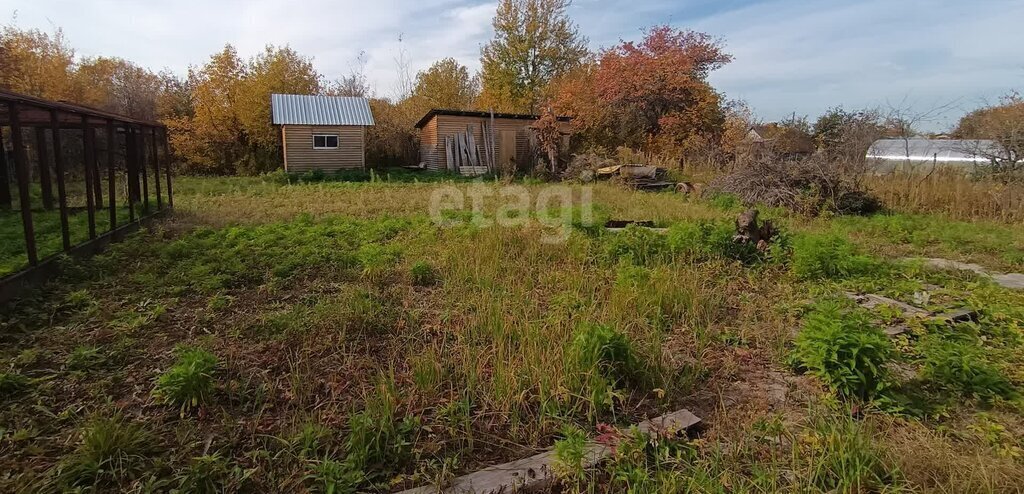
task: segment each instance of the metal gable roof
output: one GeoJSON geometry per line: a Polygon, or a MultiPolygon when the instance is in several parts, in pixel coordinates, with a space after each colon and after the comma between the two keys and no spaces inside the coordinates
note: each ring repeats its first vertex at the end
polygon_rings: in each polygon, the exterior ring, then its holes
{"type": "Polygon", "coordinates": [[[370,126],[374,125],[374,121],[367,98],[354,97],[280,94],[272,94],[271,99],[273,124],[280,125],[353,125],[370,126]]]}

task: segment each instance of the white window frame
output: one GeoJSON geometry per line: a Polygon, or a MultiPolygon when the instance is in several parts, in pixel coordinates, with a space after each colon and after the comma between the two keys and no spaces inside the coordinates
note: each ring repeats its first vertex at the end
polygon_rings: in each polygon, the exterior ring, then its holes
{"type": "Polygon", "coordinates": [[[313,149],[320,150],[338,149],[340,146],[340,137],[336,134],[314,133],[313,136],[313,149]],[[332,137],[335,138],[335,146],[317,146],[316,141],[317,137],[324,137],[326,142],[327,142],[326,138],[332,137]]]}

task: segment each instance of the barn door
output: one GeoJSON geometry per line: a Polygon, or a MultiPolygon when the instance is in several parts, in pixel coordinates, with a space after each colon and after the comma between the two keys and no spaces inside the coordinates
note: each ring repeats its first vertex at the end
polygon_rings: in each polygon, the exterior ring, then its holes
{"type": "Polygon", "coordinates": [[[513,130],[503,130],[499,132],[498,153],[498,165],[499,169],[511,169],[508,163],[514,163],[516,158],[516,132],[513,130]]]}

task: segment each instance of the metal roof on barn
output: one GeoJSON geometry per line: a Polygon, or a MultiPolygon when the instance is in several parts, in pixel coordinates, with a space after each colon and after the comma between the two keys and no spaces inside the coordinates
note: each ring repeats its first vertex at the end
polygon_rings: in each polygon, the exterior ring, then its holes
{"type": "Polygon", "coordinates": [[[271,94],[271,100],[273,125],[347,125],[370,126],[375,125],[368,98],[355,97],[280,94],[271,94]]]}
{"type": "Polygon", "coordinates": [[[991,161],[986,156],[998,155],[999,145],[994,141],[986,140],[929,139],[917,138],[909,139],[881,139],[874,142],[870,147],[866,155],[867,159],[921,162],[929,162],[933,161],[948,163],[970,163],[983,164],[991,161]]]}

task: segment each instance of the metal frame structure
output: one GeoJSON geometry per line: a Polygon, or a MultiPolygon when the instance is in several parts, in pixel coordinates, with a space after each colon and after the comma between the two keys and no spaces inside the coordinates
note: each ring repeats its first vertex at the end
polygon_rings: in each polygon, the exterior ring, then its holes
{"type": "Polygon", "coordinates": [[[30,284],[47,279],[57,272],[54,256],[43,259],[39,257],[34,215],[58,207],[63,253],[78,256],[90,255],[154,218],[173,208],[172,171],[166,127],[160,123],[140,120],[84,106],[46,100],[16,93],[0,91],[0,210],[12,211],[16,204],[20,212],[28,265],[25,269],[0,279],[0,302],[13,298],[30,284]],[[85,212],[88,217],[88,240],[73,245],[69,217],[72,213],[68,201],[67,177],[72,167],[84,178],[85,212]],[[97,216],[105,212],[109,215],[109,230],[97,233],[97,216]],[[38,178],[40,211],[33,211],[33,176],[38,178]],[[118,225],[118,206],[128,206],[128,223],[118,225]],[[106,149],[100,154],[97,148],[96,132],[101,132],[106,149]],[[124,198],[118,203],[118,179],[125,180],[124,198]],[[9,128],[10,143],[3,143],[3,127],[9,128]],[[62,135],[70,132],[81,139],[66,140],[62,135]],[[28,146],[34,150],[35,160],[29,161],[28,146]],[[123,156],[123,168],[116,167],[117,158],[123,156]],[[151,191],[155,196],[155,208],[150,199],[151,191]],[[36,139],[26,139],[26,131],[31,135],[36,139]],[[16,185],[16,194],[12,194],[12,185],[16,185]],[[104,178],[107,182],[104,197],[104,178]]]}

